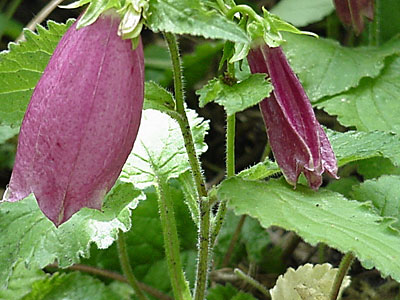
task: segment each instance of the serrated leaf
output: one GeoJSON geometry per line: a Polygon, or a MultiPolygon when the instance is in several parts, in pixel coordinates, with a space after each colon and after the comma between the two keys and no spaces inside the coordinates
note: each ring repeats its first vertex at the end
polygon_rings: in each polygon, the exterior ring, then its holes
{"type": "Polygon", "coordinates": [[[331,115],[336,115],[340,123],[346,126],[354,126],[359,130],[366,131],[379,130],[400,133],[400,119],[397,114],[400,110],[400,74],[400,57],[390,59],[379,77],[373,78],[366,78],[360,82],[358,86],[346,92],[330,98],[325,99],[316,106],[323,109],[331,115]]]}
{"type": "MultiPolygon", "coordinates": [[[[177,122],[167,115],[155,110],[145,110],[142,115],[141,126],[132,152],[123,168],[121,176],[127,180],[142,188],[153,185],[157,181],[154,175],[161,176],[167,176],[167,178],[176,178],[181,174],[190,168],[180,128],[177,122]]],[[[187,109],[187,113],[198,156],[207,150],[207,146],[204,142],[204,137],[209,127],[208,122],[197,116],[195,112],[187,109]]]]}
{"type": "Polygon", "coordinates": [[[56,273],[44,280],[38,281],[34,283],[32,292],[25,296],[22,300],[40,300],[63,299],[80,299],[103,300],[116,300],[120,299],[117,295],[113,293],[111,289],[105,286],[101,281],[90,276],[76,272],[68,274],[61,274],[56,273]]]}
{"type": "Polygon", "coordinates": [[[35,199],[31,196],[17,202],[3,202],[0,206],[0,234],[3,238],[0,241],[0,286],[4,286],[11,273],[13,267],[20,259],[28,265],[37,265],[41,268],[57,260],[60,267],[64,268],[78,262],[81,257],[87,257],[89,253],[89,247],[91,243],[95,243],[97,247],[103,249],[109,247],[116,238],[119,229],[126,231],[131,227],[130,212],[136,205],[138,200],[133,200],[140,195],[140,191],[136,190],[131,183],[120,182],[107,194],[103,207],[103,212],[85,208],[80,211],[67,222],[56,228],[43,214],[40,210],[35,199]]]}
{"type": "Polygon", "coordinates": [[[195,92],[200,96],[199,103],[200,107],[204,107],[209,102],[213,101],[219,104],[225,108],[228,115],[232,115],[236,113],[244,110],[259,103],[260,101],[269,96],[273,88],[271,83],[265,80],[266,74],[251,74],[248,78],[238,83],[231,86],[222,82],[221,80],[217,79],[212,80],[201,89],[195,92]]]}
{"type": "Polygon", "coordinates": [[[378,76],[383,68],[385,58],[396,53],[400,53],[400,38],[398,37],[380,47],[368,47],[350,48],[341,46],[337,41],[321,38],[317,39],[303,35],[285,34],[286,43],[282,45],[293,69],[298,76],[304,87],[312,103],[315,102],[323,97],[337,94],[348,90],[357,86],[362,78],[367,77],[373,78],[378,76]]]}
{"type": "Polygon", "coordinates": [[[328,130],[327,135],[330,141],[338,161],[338,165],[342,166],[350,162],[375,157],[384,157],[389,159],[396,165],[400,165],[400,136],[393,133],[381,132],[377,131],[373,132],[365,132],[349,131],[344,133],[328,130]]]}
{"type": "MultiPolygon", "coordinates": [[[[301,266],[296,269],[290,268],[286,271],[284,275],[279,276],[279,277],[274,288],[270,290],[271,294],[272,300],[317,299],[328,299],[330,294],[331,288],[339,269],[337,268],[333,268],[329,263],[316,265],[306,264],[301,266]]],[[[337,299],[341,299],[342,292],[346,287],[350,285],[350,276],[345,276],[341,284],[337,299]]]]}
{"type": "Polygon", "coordinates": [[[206,38],[229,40],[235,42],[250,43],[249,39],[242,29],[233,22],[229,20],[215,11],[210,10],[206,11],[199,0],[150,0],[148,12],[149,16],[146,23],[153,31],[162,31],[171,32],[177,34],[188,34],[198,36],[202,36],[206,38]]]}
{"type": "Polygon", "coordinates": [[[7,286],[1,289],[0,290],[0,299],[3,300],[11,300],[9,299],[17,300],[22,298],[27,294],[31,292],[33,283],[39,280],[42,280],[46,278],[45,273],[39,268],[32,267],[31,269],[26,268],[25,264],[22,262],[17,262],[12,271],[12,274],[7,283],[7,286]]]}
{"type": "Polygon", "coordinates": [[[395,228],[400,231],[400,176],[383,176],[375,180],[368,180],[362,183],[358,186],[353,188],[353,190],[351,193],[353,199],[364,202],[368,201],[372,201],[373,205],[378,211],[380,216],[389,217],[393,217],[396,221],[391,225],[395,228]]]}
{"type": "Polygon", "coordinates": [[[333,12],[334,8],[333,1],[329,0],[304,0],[300,3],[296,0],[283,0],[274,5],[270,12],[277,15],[284,20],[298,27],[302,27],[307,25],[321,20],[325,17],[333,12]]]}
{"type": "Polygon", "coordinates": [[[353,251],[366,268],[376,267],[384,276],[390,275],[396,280],[400,280],[400,234],[389,227],[393,220],[385,219],[374,213],[369,206],[355,201],[351,201],[336,193],[322,189],[317,192],[299,185],[295,190],[282,180],[271,180],[264,182],[247,181],[237,178],[232,178],[223,182],[218,192],[219,199],[229,200],[228,205],[238,214],[247,214],[259,220],[261,225],[265,228],[275,225],[295,232],[307,242],[314,245],[320,242],[324,243],[343,252],[353,251]]]}
{"type": "Polygon", "coordinates": [[[143,109],[152,109],[167,113],[174,112],[175,104],[173,95],[168,91],[164,88],[154,82],[145,82],[145,98],[144,102],[143,109]]]}
{"type": "MultiPolygon", "coordinates": [[[[152,187],[145,190],[146,199],[140,202],[137,208],[132,211],[132,228],[125,234],[130,261],[135,275],[139,281],[149,285],[161,291],[171,293],[171,287],[169,279],[167,275],[168,271],[165,255],[163,236],[157,201],[157,194],[154,188],[152,187]]],[[[193,284],[194,282],[196,266],[196,250],[197,230],[184,203],[183,195],[176,181],[174,179],[170,186],[170,190],[173,194],[174,200],[174,211],[180,240],[181,252],[181,258],[185,274],[188,280],[193,284]]],[[[114,245],[105,250],[99,250],[92,246],[90,258],[83,263],[110,270],[121,272],[118,257],[117,247],[114,245]]]]}
{"type": "Polygon", "coordinates": [[[4,124],[12,126],[18,126],[20,125],[34,88],[41,76],[54,50],[62,36],[72,24],[74,20],[68,20],[66,24],[59,24],[53,21],[47,21],[48,30],[40,26],[38,28],[38,34],[25,30],[24,32],[26,40],[20,44],[10,43],[8,51],[4,51],[0,53],[0,124],[4,124]]]}
{"type": "Polygon", "coordinates": [[[250,294],[239,291],[233,286],[229,283],[225,285],[217,285],[214,287],[209,289],[207,297],[207,300],[255,300],[255,298],[251,295],[250,294]]]}

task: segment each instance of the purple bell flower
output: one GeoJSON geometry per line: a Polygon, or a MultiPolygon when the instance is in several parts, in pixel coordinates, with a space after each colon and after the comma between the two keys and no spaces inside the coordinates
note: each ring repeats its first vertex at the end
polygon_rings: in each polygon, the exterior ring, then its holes
{"type": "Polygon", "coordinates": [[[363,31],[364,27],[364,17],[366,17],[372,21],[374,17],[374,0],[334,0],[335,5],[337,14],[339,18],[344,25],[351,26],[354,30],[357,35],[359,35],[363,31]]]}
{"type": "Polygon", "coordinates": [[[269,97],[260,102],[261,111],[266,125],[269,142],[275,158],[287,181],[295,186],[301,171],[305,175],[311,188],[317,190],[322,183],[322,175],[325,171],[333,177],[337,179],[337,163],[334,153],[327,137],[317,120],[309,100],[301,84],[291,68],[280,46],[273,49],[264,44],[250,50],[247,58],[252,73],[267,73],[271,79],[274,89],[269,97]]]}
{"type": "Polygon", "coordinates": [[[59,43],[33,93],[21,127],[15,163],[8,190],[4,200],[12,202],[22,199],[33,193],[42,212],[58,227],[83,207],[101,209],[104,197],[114,184],[133,146],[140,123],[144,96],[144,59],[141,41],[134,51],[130,40],[122,40],[117,34],[120,18],[114,11],[107,11],[93,24],[78,30],[75,23],[66,33],[59,43]]]}

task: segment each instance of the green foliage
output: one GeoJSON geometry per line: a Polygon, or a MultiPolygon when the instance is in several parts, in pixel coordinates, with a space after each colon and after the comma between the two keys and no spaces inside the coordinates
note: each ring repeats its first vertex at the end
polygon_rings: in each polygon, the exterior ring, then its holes
{"type": "Polygon", "coordinates": [[[12,269],[18,261],[24,261],[28,266],[36,265],[42,268],[57,259],[59,266],[64,268],[78,262],[81,257],[88,257],[90,244],[94,242],[98,248],[104,249],[110,246],[116,238],[119,229],[126,231],[131,228],[130,210],[136,206],[138,200],[133,200],[141,194],[131,183],[120,182],[107,194],[103,208],[103,212],[85,208],[76,214],[67,222],[56,228],[43,214],[38,207],[35,199],[31,196],[15,203],[5,202],[0,204],[0,233],[3,238],[0,241],[0,286],[5,286],[8,279],[12,273],[12,269]]]}
{"type": "Polygon", "coordinates": [[[158,84],[154,82],[145,82],[145,99],[143,109],[151,109],[158,110],[162,112],[169,113],[174,112],[175,106],[174,98],[172,94],[158,84]]]}
{"type": "Polygon", "coordinates": [[[73,22],[73,20],[69,20],[66,24],[61,24],[51,21],[47,22],[48,30],[39,25],[37,29],[38,35],[26,30],[24,32],[26,40],[19,44],[9,43],[9,51],[4,51],[0,53],[0,124],[4,124],[12,126],[19,126],[21,122],[33,90],[41,76],[57,44],[62,36],[73,22]]]}
{"type": "Polygon", "coordinates": [[[370,179],[379,177],[385,174],[392,175],[400,175],[400,167],[394,165],[390,159],[379,157],[372,158],[360,161],[357,164],[357,169],[358,173],[362,175],[364,179],[370,179]]]}
{"type": "Polygon", "coordinates": [[[378,77],[374,78],[366,78],[362,80],[358,86],[348,91],[327,99],[319,103],[318,107],[322,108],[331,115],[337,115],[340,123],[346,126],[355,126],[358,130],[367,131],[375,130],[390,131],[400,133],[400,120],[398,116],[400,109],[400,103],[398,100],[400,96],[400,57],[397,56],[387,60],[386,66],[378,77]]]}
{"type": "Polygon", "coordinates": [[[287,230],[295,231],[299,235],[307,242],[314,245],[320,242],[324,243],[343,252],[352,251],[366,268],[376,267],[383,276],[391,275],[395,280],[400,280],[400,233],[390,228],[393,220],[383,218],[374,212],[369,205],[346,199],[340,194],[322,189],[317,192],[298,185],[295,191],[283,180],[271,180],[264,182],[247,181],[239,178],[232,178],[223,182],[218,192],[219,199],[229,200],[228,206],[233,208],[236,214],[247,214],[259,220],[263,227],[267,228],[273,225],[282,227],[287,230]]]}
{"type": "Polygon", "coordinates": [[[244,170],[239,173],[238,176],[242,177],[243,179],[252,180],[257,180],[266,178],[280,173],[281,171],[278,165],[274,162],[268,159],[266,159],[266,160],[244,170]]]}
{"type": "Polygon", "coordinates": [[[222,285],[218,285],[210,289],[208,292],[207,300],[255,300],[255,299],[252,295],[242,292],[238,291],[235,287],[228,283],[224,286],[222,285]]]}
{"type": "Polygon", "coordinates": [[[391,225],[395,228],[400,231],[400,176],[383,176],[375,180],[368,180],[362,183],[358,186],[354,188],[351,194],[353,198],[364,202],[368,201],[372,201],[373,205],[378,211],[380,216],[387,217],[393,217],[396,222],[391,225]]]}
{"type": "Polygon", "coordinates": [[[207,11],[199,0],[150,0],[149,15],[146,23],[152,31],[171,32],[177,34],[186,34],[202,36],[206,38],[221,39],[237,42],[248,43],[249,39],[242,29],[233,22],[229,20],[215,11],[207,11]]]}
{"type": "Polygon", "coordinates": [[[201,89],[195,92],[200,96],[199,103],[200,107],[204,107],[209,102],[214,101],[224,107],[228,115],[232,115],[236,113],[244,110],[259,103],[260,101],[269,96],[273,89],[271,83],[265,80],[266,74],[252,74],[246,79],[234,85],[230,85],[219,79],[213,79],[201,89]]]}
{"type": "Polygon", "coordinates": [[[334,8],[333,1],[329,0],[304,0],[300,3],[296,0],[281,0],[271,9],[271,13],[275,14],[284,20],[291,23],[295,26],[301,27],[321,20],[325,17],[333,12],[334,8]]]}
{"type": "Polygon", "coordinates": [[[46,277],[45,273],[41,269],[33,267],[30,269],[26,268],[25,264],[21,260],[21,262],[16,263],[12,271],[12,274],[7,282],[7,286],[0,289],[0,300],[8,300],[12,299],[15,300],[20,299],[26,295],[31,292],[33,284],[37,281],[45,279],[46,277]]]}
{"type": "Polygon", "coordinates": [[[337,41],[321,38],[317,39],[307,36],[291,34],[285,34],[284,37],[288,42],[283,47],[293,69],[298,75],[311,101],[314,102],[326,96],[331,96],[346,91],[359,85],[361,78],[368,77],[374,78],[378,76],[384,67],[385,58],[394,54],[400,52],[400,38],[398,37],[380,47],[366,47],[350,48],[341,46],[337,41]]]}
{"type": "Polygon", "coordinates": [[[338,161],[338,165],[342,166],[350,162],[375,157],[384,157],[389,159],[396,165],[400,165],[400,136],[396,134],[376,131],[374,132],[365,132],[349,131],[344,133],[328,130],[327,133],[332,146],[338,161]]]}
{"type": "MultiPolygon", "coordinates": [[[[130,260],[134,273],[138,280],[164,292],[171,292],[170,282],[167,275],[168,273],[167,264],[165,258],[163,235],[158,211],[157,194],[153,187],[145,190],[146,199],[140,202],[137,208],[132,211],[132,226],[129,232],[125,233],[130,260]]],[[[181,248],[181,259],[184,266],[185,275],[192,284],[195,276],[196,254],[195,248],[197,230],[184,203],[184,196],[175,181],[170,187],[174,200],[174,211],[176,219],[181,248]]],[[[114,271],[120,272],[117,250],[115,244],[106,250],[99,250],[92,246],[90,258],[83,263],[114,271]]]]}
{"type": "MultiPolygon", "coordinates": [[[[122,177],[130,182],[134,182],[137,187],[145,187],[153,185],[157,181],[155,176],[166,176],[167,178],[176,178],[181,174],[190,168],[181,132],[178,123],[173,119],[167,115],[155,110],[145,110],[142,117],[141,126],[133,150],[128,159],[122,171],[122,177]]],[[[194,111],[188,110],[187,112],[197,150],[197,154],[199,155],[207,150],[207,146],[204,142],[204,137],[209,127],[208,122],[197,116],[194,111]]]]}
{"type": "Polygon", "coordinates": [[[13,137],[18,134],[19,130],[19,128],[18,127],[14,128],[9,127],[11,126],[4,125],[0,125],[0,144],[4,143],[5,142],[9,139],[13,137]]]}
{"type": "Polygon", "coordinates": [[[14,19],[9,19],[4,13],[0,12],[0,36],[5,35],[9,36],[13,40],[17,38],[20,34],[23,28],[23,26],[21,23],[14,19]]]}
{"type": "Polygon", "coordinates": [[[75,273],[61,275],[57,273],[43,280],[37,281],[33,284],[33,291],[21,299],[26,300],[41,300],[64,299],[82,299],[105,300],[116,300],[120,299],[111,289],[106,286],[100,281],[90,276],[80,274],[82,273],[75,272],[75,273]]]}

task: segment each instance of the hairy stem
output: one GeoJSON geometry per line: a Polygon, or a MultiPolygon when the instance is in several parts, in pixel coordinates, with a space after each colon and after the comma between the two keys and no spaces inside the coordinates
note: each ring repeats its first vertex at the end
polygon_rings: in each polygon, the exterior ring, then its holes
{"type": "Polygon", "coordinates": [[[380,28],[381,17],[380,13],[382,4],[380,0],[375,0],[374,11],[374,19],[370,25],[369,28],[369,45],[372,46],[379,46],[381,41],[379,40],[381,39],[380,28]]]}
{"type": "Polygon", "coordinates": [[[178,234],[175,220],[173,204],[173,200],[171,197],[169,190],[169,186],[166,180],[157,176],[157,183],[158,201],[161,221],[164,239],[164,244],[170,278],[175,300],[182,300],[191,299],[190,291],[183,272],[180,256],[180,248],[178,234]]]}
{"type": "Polygon", "coordinates": [[[196,280],[194,295],[194,300],[203,300],[205,297],[205,293],[207,285],[208,270],[210,237],[210,208],[209,201],[204,179],[201,170],[200,163],[195,150],[194,142],[190,127],[185,110],[184,105],[183,77],[178,45],[175,35],[168,33],[164,33],[165,38],[170,52],[173,70],[174,85],[176,106],[176,110],[179,114],[181,118],[177,118],[184,140],[186,150],[197,190],[200,215],[200,226],[198,246],[198,260],[196,280]]]}
{"type": "Polygon", "coordinates": [[[242,271],[241,270],[236,268],[234,271],[235,275],[236,275],[244,281],[260,291],[262,293],[269,299],[271,298],[269,291],[259,282],[253,278],[246,274],[242,271]]]}
{"type": "Polygon", "coordinates": [[[118,234],[117,244],[120,263],[124,274],[128,282],[134,290],[135,291],[135,295],[141,300],[148,300],[147,296],[145,295],[140,287],[138,282],[135,276],[134,275],[130,264],[126,246],[126,243],[124,233],[121,231],[119,231],[118,234]]]}
{"type": "Polygon", "coordinates": [[[347,252],[343,257],[340,264],[339,269],[335,277],[330,293],[329,299],[332,300],[336,300],[339,294],[342,283],[345,276],[350,268],[353,261],[355,257],[354,256],[351,252],[347,252]]]}

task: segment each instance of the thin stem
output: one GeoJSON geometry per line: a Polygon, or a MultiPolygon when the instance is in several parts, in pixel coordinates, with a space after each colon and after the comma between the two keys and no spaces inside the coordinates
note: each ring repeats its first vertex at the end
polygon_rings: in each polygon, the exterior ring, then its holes
{"type": "Polygon", "coordinates": [[[175,35],[168,33],[164,33],[165,38],[170,52],[173,69],[174,85],[176,106],[176,110],[181,117],[177,118],[184,140],[186,150],[197,190],[200,215],[200,226],[198,246],[198,260],[196,280],[194,295],[194,300],[204,300],[205,294],[207,283],[209,259],[210,231],[210,205],[204,179],[201,170],[200,163],[195,150],[193,138],[185,110],[184,105],[183,78],[181,62],[179,53],[178,44],[175,35]]]}
{"type": "Polygon", "coordinates": [[[226,16],[228,19],[232,19],[234,15],[238,12],[244,15],[247,15],[253,19],[262,23],[264,23],[264,19],[257,14],[252,8],[246,5],[237,5],[228,10],[227,14],[226,12],[226,16]]]}
{"type": "Polygon", "coordinates": [[[355,257],[351,252],[347,252],[343,257],[340,264],[339,269],[335,277],[330,293],[329,299],[332,300],[336,300],[339,294],[342,283],[345,276],[350,268],[353,261],[355,257]]]}
{"type": "Polygon", "coordinates": [[[260,291],[262,293],[269,299],[271,298],[269,291],[259,282],[253,278],[246,274],[242,271],[240,269],[236,268],[234,271],[234,273],[244,281],[260,291]]]}
{"type": "Polygon", "coordinates": [[[19,5],[21,4],[22,0],[13,0],[10,5],[9,5],[7,10],[5,14],[6,18],[9,19],[13,16],[19,5]]]}
{"type": "Polygon", "coordinates": [[[117,244],[120,263],[124,274],[127,279],[128,282],[134,290],[135,291],[135,295],[141,300],[148,300],[147,296],[143,293],[135,276],[134,275],[130,264],[126,246],[126,243],[124,233],[121,231],[119,231],[118,234],[117,244]]]}
{"type": "Polygon", "coordinates": [[[239,238],[241,230],[244,224],[246,217],[246,215],[242,215],[238,223],[227,250],[222,263],[222,268],[227,267],[229,263],[236,244],[239,238]]]}
{"type": "Polygon", "coordinates": [[[225,14],[229,11],[225,4],[224,0],[216,0],[217,3],[222,12],[225,14]]]}
{"type": "MultiPolygon", "coordinates": [[[[75,264],[67,268],[70,270],[73,270],[88,273],[118,281],[128,283],[128,280],[122,275],[118,273],[111,271],[91,266],[79,264],[75,264]]],[[[150,295],[158,299],[163,300],[173,300],[172,298],[158,290],[144,283],[138,282],[139,287],[150,295]]],[[[50,264],[45,268],[59,268],[58,264],[50,264]]]]}
{"type": "Polygon", "coordinates": [[[189,288],[185,279],[182,267],[180,255],[180,248],[178,234],[174,214],[173,201],[170,195],[168,181],[157,175],[157,183],[158,201],[161,221],[164,239],[164,244],[170,279],[175,299],[180,300],[191,299],[189,288]]]}
{"type": "MultiPolygon", "coordinates": [[[[65,0],[52,0],[45,6],[39,12],[25,27],[30,30],[34,31],[35,30],[37,25],[43,22],[50,14],[53,10],[57,8],[57,6],[63,2],[65,0]]],[[[18,38],[17,37],[16,42],[21,41],[25,39],[23,32],[22,32],[18,38]]]]}
{"type": "Polygon", "coordinates": [[[380,31],[380,25],[381,17],[380,13],[381,9],[381,1],[379,0],[375,0],[374,11],[374,18],[372,22],[369,27],[369,45],[372,46],[379,46],[380,44],[380,40],[381,36],[380,31]]]}

